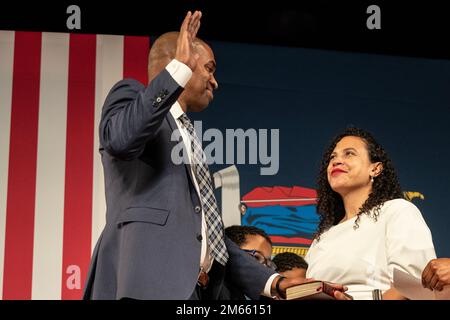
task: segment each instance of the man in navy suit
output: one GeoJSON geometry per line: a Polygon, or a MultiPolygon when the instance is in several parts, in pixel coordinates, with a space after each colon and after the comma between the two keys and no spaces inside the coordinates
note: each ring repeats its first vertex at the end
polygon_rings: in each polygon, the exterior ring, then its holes
{"type": "Polygon", "coordinates": [[[154,42],[149,57],[149,83],[147,87],[132,79],[126,79],[119,82],[112,88],[104,104],[100,125],[100,149],[105,177],[107,210],[105,227],[94,250],[84,294],[84,299],[217,299],[223,284],[225,265],[236,285],[249,297],[256,299],[262,294],[267,296],[282,295],[287,287],[304,281],[301,279],[283,279],[273,271],[259,263],[224,236],[222,218],[218,212],[215,198],[211,194],[211,180],[206,165],[190,165],[199,153],[192,143],[186,112],[196,112],[204,110],[213,98],[213,92],[218,86],[214,74],[216,65],[213,52],[207,44],[196,37],[200,24],[201,12],[197,11],[192,14],[188,12],[179,32],[172,32],[163,35],[154,42]],[[184,144],[191,163],[178,163],[173,160],[172,152],[179,142],[171,138],[174,132],[180,132],[179,137],[184,144]]]}

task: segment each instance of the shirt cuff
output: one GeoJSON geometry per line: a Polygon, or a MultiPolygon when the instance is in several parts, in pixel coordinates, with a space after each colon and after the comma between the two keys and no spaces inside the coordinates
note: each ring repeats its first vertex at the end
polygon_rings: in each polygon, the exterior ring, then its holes
{"type": "Polygon", "coordinates": [[[273,298],[273,296],[271,294],[271,287],[272,283],[277,276],[280,274],[276,273],[272,275],[271,276],[267,281],[265,286],[262,295],[268,297],[273,298]]]}
{"type": "Polygon", "coordinates": [[[166,67],[166,69],[172,77],[180,86],[184,88],[187,83],[190,79],[192,75],[192,71],[191,70],[188,66],[181,62],[175,59],[173,59],[166,67]]]}

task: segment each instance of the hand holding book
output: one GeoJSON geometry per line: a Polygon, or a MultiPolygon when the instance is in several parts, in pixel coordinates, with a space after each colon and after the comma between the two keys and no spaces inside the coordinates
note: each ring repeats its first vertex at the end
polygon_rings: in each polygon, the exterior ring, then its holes
{"type": "Polygon", "coordinates": [[[278,295],[280,298],[288,300],[297,299],[326,299],[349,300],[353,298],[344,292],[348,289],[342,285],[322,281],[318,281],[314,279],[292,278],[280,277],[274,281],[278,295]]]}
{"type": "Polygon", "coordinates": [[[348,289],[340,284],[336,284],[323,281],[314,280],[295,286],[286,289],[286,300],[303,299],[315,299],[326,300],[330,299],[345,300],[352,300],[353,298],[349,295],[344,292],[348,289]]]}

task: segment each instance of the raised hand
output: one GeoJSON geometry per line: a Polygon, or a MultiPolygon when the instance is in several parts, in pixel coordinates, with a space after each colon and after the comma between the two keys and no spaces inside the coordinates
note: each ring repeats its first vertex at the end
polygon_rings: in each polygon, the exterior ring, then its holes
{"type": "Polygon", "coordinates": [[[192,14],[189,10],[181,26],[179,35],[177,41],[177,47],[175,57],[177,60],[187,65],[191,70],[195,70],[197,63],[198,55],[195,51],[193,46],[193,42],[195,38],[200,27],[200,20],[202,15],[201,11],[196,11],[192,14]]]}

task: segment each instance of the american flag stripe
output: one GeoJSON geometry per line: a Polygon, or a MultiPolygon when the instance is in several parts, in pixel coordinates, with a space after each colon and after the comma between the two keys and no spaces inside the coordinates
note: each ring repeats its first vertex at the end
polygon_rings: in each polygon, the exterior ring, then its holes
{"type": "Polygon", "coordinates": [[[0,297],[3,297],[3,281],[4,259],[5,239],[6,209],[7,197],[8,177],[9,155],[10,127],[12,91],[13,69],[14,45],[14,33],[7,31],[0,31],[0,297]]]}
{"type": "Polygon", "coordinates": [[[124,45],[124,78],[134,78],[141,82],[146,84],[148,80],[147,64],[148,58],[147,54],[149,46],[149,41],[141,37],[135,36],[130,36],[125,38],[124,45]]]}
{"type": "Polygon", "coordinates": [[[56,34],[42,33],[41,71],[40,88],[37,165],[36,186],[36,196],[34,238],[32,286],[32,299],[50,299],[60,294],[61,289],[60,280],[62,276],[62,270],[61,265],[63,248],[62,244],[64,216],[60,213],[64,211],[65,160],[66,144],[66,128],[67,108],[63,107],[67,104],[67,91],[69,48],[69,34],[56,34]]]}
{"type": "Polygon", "coordinates": [[[32,272],[34,219],[36,177],[37,136],[39,104],[40,65],[41,49],[41,34],[33,32],[16,32],[14,48],[13,79],[11,117],[8,188],[6,212],[4,279],[3,298],[8,299],[31,299],[32,272]]]}
{"type": "Polygon", "coordinates": [[[81,297],[91,252],[104,225],[105,217],[105,206],[103,172],[98,147],[98,125],[104,100],[113,84],[124,77],[131,77],[147,83],[147,56],[150,43],[148,37],[141,37],[0,31],[0,296],[4,299],[77,299],[81,297]],[[78,269],[80,273],[78,278],[74,276],[78,269]]]}
{"type": "Polygon", "coordinates": [[[90,259],[91,247],[93,157],[95,87],[96,37],[92,35],[71,34],[70,38],[67,120],[66,157],[64,225],[63,258],[62,299],[77,299],[80,284],[69,282],[76,280],[69,276],[81,269],[81,278],[85,278],[90,259]]]}

